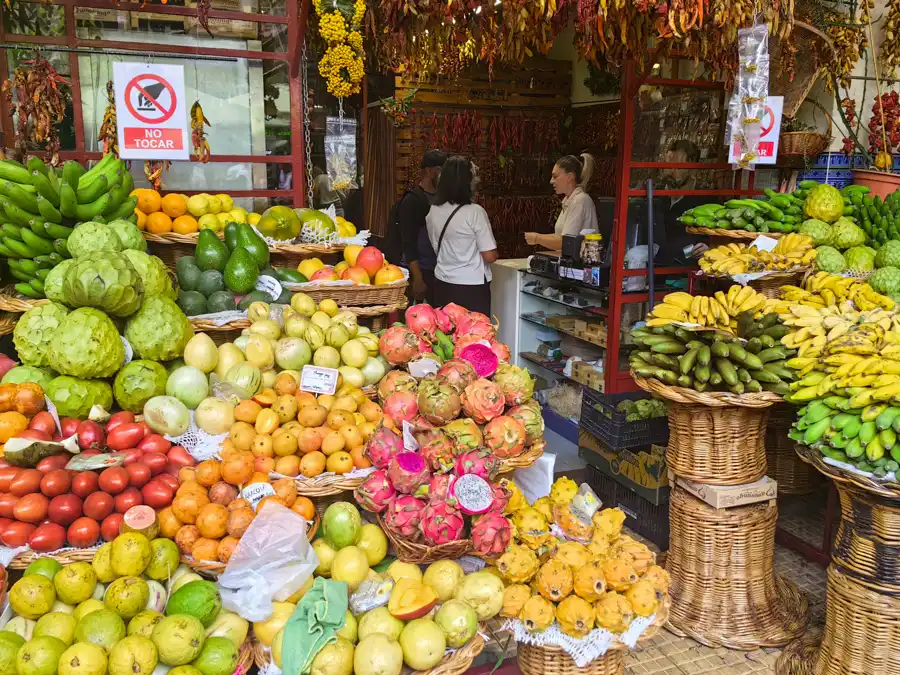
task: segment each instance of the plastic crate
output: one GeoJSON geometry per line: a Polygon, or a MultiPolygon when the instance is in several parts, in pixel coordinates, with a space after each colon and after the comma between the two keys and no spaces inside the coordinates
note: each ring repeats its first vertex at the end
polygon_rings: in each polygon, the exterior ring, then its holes
{"type": "Polygon", "coordinates": [[[669,433],[668,420],[666,416],[630,422],[626,421],[626,415],[615,410],[618,403],[624,400],[638,400],[651,398],[650,394],[645,392],[633,392],[609,395],[601,394],[585,387],[583,394],[582,403],[581,426],[596,436],[605,444],[611,448],[617,450],[653,444],[663,445],[667,444],[669,433]],[[593,407],[599,403],[600,410],[593,407]]]}
{"type": "Polygon", "coordinates": [[[588,483],[602,501],[604,508],[619,508],[626,513],[625,527],[653,542],[662,551],[667,551],[669,547],[669,505],[667,501],[659,505],[654,505],[592,466],[588,465],[588,483]]]}

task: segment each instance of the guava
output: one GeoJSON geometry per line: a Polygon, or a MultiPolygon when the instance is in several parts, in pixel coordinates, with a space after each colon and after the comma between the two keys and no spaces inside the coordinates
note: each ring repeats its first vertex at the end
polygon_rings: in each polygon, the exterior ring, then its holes
{"type": "Polygon", "coordinates": [[[126,576],[137,577],[141,575],[149,564],[152,555],[150,543],[145,535],[135,532],[129,532],[118,536],[113,540],[110,555],[110,561],[112,569],[118,577],[126,576]]]}
{"type": "Polygon", "coordinates": [[[455,597],[471,606],[475,611],[480,621],[485,621],[497,615],[502,607],[504,592],[504,583],[498,576],[488,571],[482,570],[465,576],[456,593],[455,597]]]}
{"type": "Polygon", "coordinates": [[[338,551],[332,563],[331,576],[333,580],[346,582],[351,593],[355,591],[366,577],[369,569],[368,559],[361,549],[355,546],[346,546],[338,551]]]}
{"type": "Polygon", "coordinates": [[[386,606],[381,606],[367,612],[359,619],[358,626],[358,638],[360,643],[367,637],[373,634],[381,634],[385,635],[392,640],[397,640],[405,625],[405,622],[392,616],[386,606]]]}
{"type": "Polygon", "coordinates": [[[122,577],[112,582],[107,589],[104,600],[106,606],[127,621],[134,617],[146,607],[149,599],[149,588],[146,580],[136,577],[122,577]]]}
{"type": "Polygon", "coordinates": [[[81,603],[75,608],[74,614],[75,620],[79,622],[87,615],[95,611],[101,610],[106,608],[103,602],[95,598],[91,598],[81,603]]]}
{"type": "Polygon", "coordinates": [[[350,642],[342,638],[338,639],[322,648],[314,657],[310,667],[310,675],[351,675],[354,670],[354,647],[350,642]]]}
{"type": "Polygon", "coordinates": [[[164,617],[163,613],[153,610],[144,610],[132,618],[128,624],[127,631],[127,635],[140,635],[150,638],[155,627],[164,617]]]}
{"type": "Polygon", "coordinates": [[[183,665],[173,668],[171,668],[166,675],[202,675],[202,673],[195,667],[191,665],[183,665]]]}
{"type": "Polygon", "coordinates": [[[108,668],[110,675],[151,675],[156,667],[158,660],[156,647],[151,639],[143,636],[133,635],[124,638],[113,647],[109,656],[108,668]]]}
{"type": "Polygon", "coordinates": [[[469,642],[476,632],[478,627],[478,618],[474,610],[467,604],[459,600],[452,599],[442,604],[435,615],[434,621],[444,633],[448,646],[452,648],[458,648],[469,642]]]}
{"type": "Polygon", "coordinates": [[[180,614],[176,614],[165,618],[156,625],[152,634],[152,639],[157,648],[160,662],[170,666],[184,665],[194,660],[200,653],[204,639],[204,632],[202,623],[193,616],[180,614]]]}
{"type": "Polygon", "coordinates": [[[74,614],[75,606],[65,603],[59,600],[57,600],[51,608],[51,612],[60,612],[68,614],[74,614]]]}
{"type": "Polygon", "coordinates": [[[333,563],[336,553],[335,549],[330,546],[323,538],[317,538],[312,543],[312,547],[317,557],[319,563],[315,571],[316,576],[330,577],[333,563]]]}
{"type": "Polygon", "coordinates": [[[15,633],[3,630],[0,634],[0,675],[17,675],[16,668],[16,659],[18,651],[25,643],[24,638],[15,633]]]}
{"type": "Polygon", "coordinates": [[[60,658],[58,669],[58,675],[104,675],[107,670],[107,655],[103,648],[90,643],[80,642],[68,648],[60,658]]]}
{"type": "Polygon", "coordinates": [[[13,585],[9,593],[9,601],[12,608],[15,613],[27,619],[36,619],[50,611],[56,599],[56,593],[53,582],[41,574],[34,574],[22,578],[13,585]]]}
{"type": "Polygon", "coordinates": [[[163,538],[158,538],[151,541],[151,560],[144,572],[146,576],[153,580],[160,581],[168,580],[178,566],[180,559],[180,555],[178,547],[172,540],[163,538]]]}
{"type": "Polygon", "coordinates": [[[16,670],[19,675],[56,675],[60,658],[67,648],[64,642],[55,637],[44,635],[46,636],[37,637],[27,642],[19,649],[16,659],[16,670]]]}
{"type": "Polygon", "coordinates": [[[238,656],[238,649],[229,638],[221,637],[211,637],[206,639],[198,656],[192,663],[203,675],[231,675],[237,666],[238,656]]]}
{"type": "Polygon", "coordinates": [[[111,562],[112,542],[107,542],[100,546],[94,556],[92,563],[92,567],[99,581],[103,583],[108,583],[116,579],[118,576],[112,567],[111,562]]]}
{"type": "Polygon", "coordinates": [[[108,609],[100,609],[87,615],[77,624],[75,636],[77,642],[88,642],[98,646],[109,652],[116,643],[126,636],[125,624],[119,615],[108,609]]]}
{"type": "Polygon", "coordinates": [[[52,581],[56,574],[64,568],[58,561],[52,558],[39,558],[28,565],[22,576],[28,576],[34,574],[41,574],[52,581]]]}
{"type": "Polygon", "coordinates": [[[406,625],[400,635],[399,642],[402,649],[405,663],[415,670],[427,670],[437,665],[443,657],[447,644],[444,633],[441,629],[433,620],[426,618],[420,618],[411,621],[406,625]]]}
{"type": "Polygon", "coordinates": [[[371,523],[366,523],[361,527],[359,540],[356,545],[365,553],[370,567],[377,565],[384,559],[387,553],[388,545],[387,539],[383,531],[378,525],[371,523]]]}
{"type": "Polygon", "coordinates": [[[345,619],[344,623],[336,633],[337,637],[343,638],[354,644],[356,644],[358,640],[358,621],[348,609],[345,615],[345,619]]]}
{"type": "Polygon", "coordinates": [[[76,605],[92,597],[97,581],[97,577],[90,563],[84,562],[75,562],[63,568],[54,578],[54,584],[58,598],[68,604],[76,605]]]}
{"type": "Polygon", "coordinates": [[[355,544],[359,540],[362,521],[359,511],[352,503],[342,501],[331,504],[326,510],[321,520],[322,536],[329,545],[336,550],[355,544]]]}
{"type": "Polygon", "coordinates": [[[359,641],[354,654],[354,675],[400,675],[403,667],[403,651],[398,641],[380,633],[374,633],[359,641]]]}
{"type": "Polygon", "coordinates": [[[47,635],[58,638],[68,646],[72,644],[74,639],[75,630],[77,623],[73,615],[59,612],[50,612],[39,619],[35,626],[33,636],[36,637],[47,635]]]}
{"type": "Polygon", "coordinates": [[[464,571],[458,562],[450,560],[439,560],[429,565],[423,576],[423,583],[432,588],[438,596],[439,602],[443,603],[453,597],[457,588],[465,575],[464,571]]]}

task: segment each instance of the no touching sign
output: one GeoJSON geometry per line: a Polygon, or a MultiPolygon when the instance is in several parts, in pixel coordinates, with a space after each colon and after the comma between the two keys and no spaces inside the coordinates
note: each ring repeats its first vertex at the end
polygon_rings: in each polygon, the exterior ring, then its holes
{"type": "Polygon", "coordinates": [[[115,97],[120,155],[121,159],[150,159],[183,160],[189,159],[187,117],[184,87],[183,65],[174,65],[115,62],[113,66],[115,97]]]}

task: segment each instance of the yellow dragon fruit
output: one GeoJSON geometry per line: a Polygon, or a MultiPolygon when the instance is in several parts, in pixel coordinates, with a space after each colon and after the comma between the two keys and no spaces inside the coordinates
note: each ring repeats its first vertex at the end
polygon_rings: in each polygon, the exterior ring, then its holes
{"type": "Polygon", "coordinates": [[[587,564],[591,560],[591,555],[587,548],[581,544],[571,541],[565,541],[558,546],[552,556],[554,558],[563,561],[575,571],[587,564]]]}
{"type": "Polygon", "coordinates": [[[544,544],[551,538],[549,524],[540,512],[532,507],[527,507],[514,512],[512,516],[512,522],[516,529],[517,539],[534,551],[544,544]]]}
{"type": "Polygon", "coordinates": [[[652,582],[645,579],[640,579],[625,592],[625,596],[632,607],[636,615],[645,617],[650,616],[656,612],[663,597],[663,593],[654,587],[652,582]]]}
{"type": "Polygon", "coordinates": [[[540,512],[548,522],[553,520],[552,508],[553,504],[549,497],[542,497],[535,501],[532,506],[540,512]]]}
{"type": "Polygon", "coordinates": [[[559,602],[573,591],[573,574],[571,568],[560,560],[552,559],[539,568],[535,579],[538,591],[543,597],[552,602],[559,602]]]}
{"type": "Polygon", "coordinates": [[[595,527],[591,542],[586,546],[593,557],[605,557],[611,552],[611,545],[603,532],[600,532],[598,537],[598,531],[595,527]]]}
{"type": "Polygon", "coordinates": [[[606,581],[603,568],[604,564],[602,560],[595,559],[590,561],[585,565],[574,571],[574,575],[573,588],[576,595],[590,602],[596,602],[606,592],[606,581]]]}
{"type": "Polygon", "coordinates": [[[500,486],[510,492],[510,497],[504,509],[504,514],[509,515],[528,506],[527,500],[521,490],[515,482],[506,478],[502,478],[497,481],[500,486]]]}
{"type": "Polygon", "coordinates": [[[629,561],[639,575],[643,574],[649,567],[655,564],[656,560],[656,555],[647,546],[627,535],[621,535],[615,542],[612,547],[612,556],[622,558],[629,561]]]}
{"type": "Polygon", "coordinates": [[[527,585],[521,584],[513,584],[505,588],[502,608],[499,614],[504,617],[514,618],[519,616],[525,604],[532,595],[532,591],[527,585]]]}
{"type": "Polygon", "coordinates": [[[656,565],[653,565],[647,569],[643,576],[643,579],[649,581],[659,591],[664,594],[668,592],[670,581],[670,577],[667,571],[661,567],[656,565]]]}
{"type": "Polygon", "coordinates": [[[556,618],[563,632],[574,637],[584,637],[593,629],[595,616],[594,608],[589,602],[575,595],[570,595],[560,602],[556,609],[556,618]]]}
{"type": "Polygon", "coordinates": [[[527,583],[535,574],[538,570],[539,564],[536,554],[525,545],[510,545],[497,562],[497,567],[505,580],[514,583],[527,583]]]}
{"type": "Polygon", "coordinates": [[[614,592],[608,592],[594,605],[596,626],[614,633],[620,633],[626,630],[631,623],[634,617],[633,609],[627,599],[621,594],[614,592]]]}
{"type": "Polygon", "coordinates": [[[591,524],[586,524],[575,515],[570,506],[562,506],[558,504],[554,506],[554,521],[563,531],[568,537],[584,541],[590,541],[592,537],[593,528],[591,524]]]}
{"type": "Polygon", "coordinates": [[[594,540],[604,536],[610,543],[619,537],[626,518],[625,514],[621,509],[615,508],[609,508],[595,512],[592,519],[594,527],[594,540]]]}
{"type": "Polygon", "coordinates": [[[608,558],[603,565],[603,570],[607,585],[611,589],[615,591],[624,591],[638,580],[638,576],[633,567],[627,562],[618,558],[608,558]]]}
{"type": "Polygon", "coordinates": [[[549,498],[555,505],[566,506],[571,502],[578,490],[578,485],[571,479],[567,477],[561,477],[552,484],[549,498]]]}
{"type": "Polygon", "coordinates": [[[540,633],[550,627],[555,619],[554,610],[554,605],[539,595],[534,595],[526,601],[519,615],[520,620],[523,622],[525,629],[532,633],[540,633]]]}

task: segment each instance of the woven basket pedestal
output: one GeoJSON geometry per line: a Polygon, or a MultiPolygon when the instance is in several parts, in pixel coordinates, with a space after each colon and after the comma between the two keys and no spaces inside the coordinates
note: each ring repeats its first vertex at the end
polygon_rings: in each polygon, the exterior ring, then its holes
{"type": "Polygon", "coordinates": [[[800,459],[795,452],[794,443],[787,435],[795,416],[794,407],[786,405],[777,405],[772,408],[766,429],[765,442],[767,475],[778,483],[778,495],[800,495],[812,493],[824,483],[822,475],[811,466],[800,459]]]}
{"type": "Polygon", "coordinates": [[[551,646],[540,646],[521,643],[517,645],[517,658],[520,671],[525,675],[622,675],[624,671],[623,652],[618,649],[610,649],[604,655],[589,663],[583,668],[579,668],[571,657],[562,648],[551,646]]]}
{"type": "Polygon", "coordinates": [[[807,620],[807,602],[792,583],[777,577],[774,572],[774,541],[778,506],[768,502],[726,509],[714,509],[680,488],[673,486],[670,498],[670,546],[665,566],[672,578],[670,590],[672,604],[668,627],[675,634],[689,637],[709,646],[751,650],[760,647],[781,647],[803,634],[807,620]]]}

